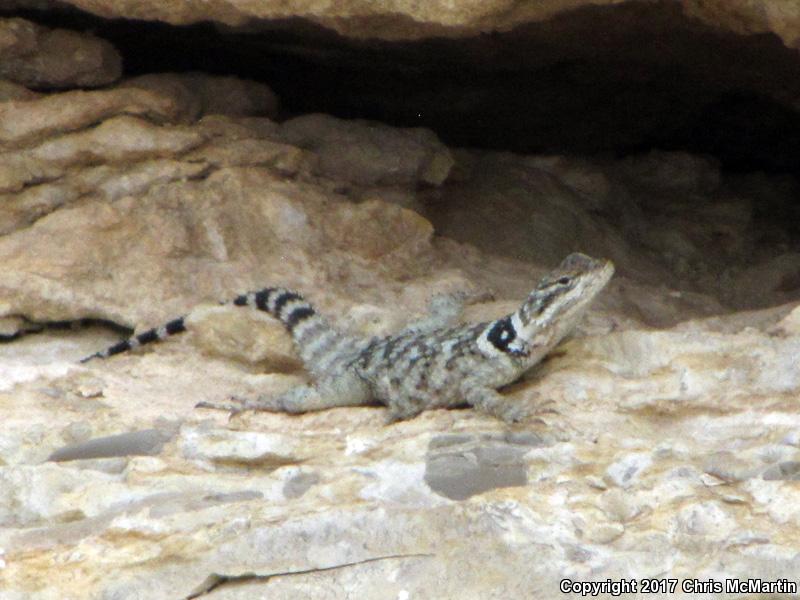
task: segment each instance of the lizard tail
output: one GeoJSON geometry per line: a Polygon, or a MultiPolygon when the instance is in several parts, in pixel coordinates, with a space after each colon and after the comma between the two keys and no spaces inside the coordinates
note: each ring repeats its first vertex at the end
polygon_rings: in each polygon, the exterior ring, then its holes
{"type": "Polygon", "coordinates": [[[183,316],[172,320],[161,326],[150,329],[140,334],[121,341],[103,350],[82,358],[80,362],[85,363],[96,358],[106,358],[124,352],[131,350],[140,346],[161,340],[173,335],[186,331],[185,322],[185,316],[183,316]]]}
{"type": "MultiPolygon", "coordinates": [[[[231,301],[220,303],[252,307],[265,312],[281,321],[293,338],[302,358],[306,364],[312,364],[322,356],[328,353],[340,336],[339,332],[329,325],[299,293],[280,287],[269,287],[261,290],[239,295],[231,301]]],[[[105,358],[134,349],[140,346],[162,340],[166,338],[186,331],[185,315],[164,324],[117,343],[104,350],[85,357],[80,362],[84,363],[96,358],[105,358]]]]}
{"type": "Polygon", "coordinates": [[[276,287],[240,295],[233,300],[233,305],[254,307],[280,320],[290,334],[305,365],[313,372],[323,368],[331,360],[336,358],[346,340],[342,333],[333,327],[298,293],[284,288],[276,287]]]}

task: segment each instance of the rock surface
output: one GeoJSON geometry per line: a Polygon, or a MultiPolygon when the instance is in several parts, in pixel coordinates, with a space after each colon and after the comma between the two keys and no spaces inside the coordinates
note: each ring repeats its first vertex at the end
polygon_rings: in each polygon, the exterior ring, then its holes
{"type": "Polygon", "coordinates": [[[31,88],[50,88],[95,87],[110,83],[119,78],[122,67],[121,57],[109,42],[90,35],[62,29],[50,29],[38,26],[25,19],[0,19],[0,77],[31,88]]]}
{"type": "MultiPolygon", "coordinates": [[[[201,4],[182,0],[167,2],[152,0],[120,3],[114,0],[62,0],[68,4],[106,18],[123,18],[164,21],[173,25],[212,21],[234,26],[246,25],[254,21],[302,18],[355,38],[416,39],[438,35],[462,36],[491,31],[502,31],[527,23],[547,20],[559,14],[590,6],[623,4],[625,0],[557,0],[549,2],[514,2],[510,0],[461,0],[457,2],[434,0],[423,3],[407,0],[376,3],[368,0],[348,0],[335,2],[281,2],[276,0],[260,2],[230,2],[226,0],[210,0],[201,4]]],[[[795,3],[782,0],[681,0],[680,5],[685,13],[717,27],[740,33],[776,33],[789,47],[797,47],[800,40],[800,8],[795,3]]]]}
{"type": "Polygon", "coordinates": [[[163,74],[119,82],[109,89],[41,94],[16,90],[0,107],[0,330],[5,338],[44,328],[0,346],[0,598],[294,598],[449,598],[557,598],[560,582],[636,578],[796,580],[800,474],[800,262],[790,250],[792,224],[757,211],[762,199],[792,193],[770,177],[724,176],[710,159],[663,152],[621,162],[450,150],[430,132],[308,114],[281,123],[271,119],[278,102],[265,86],[198,74],[163,74]],[[512,427],[471,410],[435,411],[387,427],[381,407],[345,408],[298,416],[248,413],[229,420],[225,413],[194,408],[198,402],[284,391],[306,380],[285,334],[269,317],[214,304],[241,291],[275,283],[300,289],[341,328],[367,335],[384,334],[423,314],[431,295],[467,291],[466,321],[494,318],[512,309],[545,269],[574,249],[612,257],[619,271],[571,340],[504,394],[534,409],[534,417],[512,427]],[[190,333],[146,350],[80,366],[76,360],[120,338],[108,328],[55,329],[57,322],[94,318],[141,329],[188,312],[190,333]]]}

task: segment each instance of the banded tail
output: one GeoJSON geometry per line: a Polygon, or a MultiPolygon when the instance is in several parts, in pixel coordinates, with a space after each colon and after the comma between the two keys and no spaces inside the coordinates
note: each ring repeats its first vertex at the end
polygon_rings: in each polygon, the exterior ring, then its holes
{"type": "MultiPolygon", "coordinates": [[[[240,295],[228,302],[220,303],[252,307],[267,313],[281,321],[293,338],[303,360],[307,364],[313,364],[323,354],[328,352],[341,335],[327,323],[301,295],[293,291],[278,287],[272,287],[240,295]]],[[[83,358],[79,362],[84,363],[96,358],[105,358],[149,344],[186,331],[185,315],[117,343],[101,351],[83,358]]]]}
{"type": "Polygon", "coordinates": [[[104,350],[85,357],[80,360],[82,364],[96,358],[105,358],[134,349],[142,345],[147,344],[164,339],[167,337],[186,331],[184,320],[186,316],[184,316],[174,319],[163,325],[146,331],[138,335],[119,342],[109,347],[104,350]]]}

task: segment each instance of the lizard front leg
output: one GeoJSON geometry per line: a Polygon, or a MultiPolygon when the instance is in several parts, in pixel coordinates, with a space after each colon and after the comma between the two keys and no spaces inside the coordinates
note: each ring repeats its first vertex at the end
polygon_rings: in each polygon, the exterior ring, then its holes
{"type": "Polygon", "coordinates": [[[465,292],[459,292],[451,294],[439,294],[432,297],[428,304],[428,314],[424,317],[407,325],[401,332],[414,333],[426,333],[441,328],[450,326],[456,324],[462,312],[467,296],[465,292]]]}
{"type": "Polygon", "coordinates": [[[512,402],[492,388],[469,385],[463,385],[462,390],[464,400],[471,406],[503,420],[509,423],[519,422],[528,416],[528,410],[522,405],[512,402]]]}

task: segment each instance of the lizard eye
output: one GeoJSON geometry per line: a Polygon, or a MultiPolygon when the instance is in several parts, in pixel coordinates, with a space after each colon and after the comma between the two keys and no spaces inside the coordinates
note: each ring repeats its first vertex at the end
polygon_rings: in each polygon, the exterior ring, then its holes
{"type": "Polygon", "coordinates": [[[560,284],[562,285],[566,285],[570,283],[570,278],[568,277],[562,277],[556,281],[560,284]]]}

